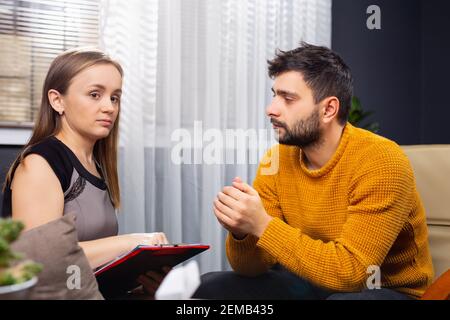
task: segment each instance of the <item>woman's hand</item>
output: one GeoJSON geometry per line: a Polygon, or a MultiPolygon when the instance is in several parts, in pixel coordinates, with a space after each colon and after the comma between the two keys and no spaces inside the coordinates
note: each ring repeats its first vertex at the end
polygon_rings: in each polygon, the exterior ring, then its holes
{"type": "Polygon", "coordinates": [[[149,271],[145,274],[142,275],[138,277],[137,282],[141,284],[142,284],[142,289],[147,298],[154,299],[155,294],[161,283],[167,274],[170,272],[171,268],[169,267],[163,267],[163,268],[162,272],[149,271]]]}
{"type": "Polygon", "coordinates": [[[136,246],[141,245],[153,245],[168,244],[168,241],[164,233],[158,232],[156,233],[135,233],[126,235],[129,245],[129,251],[133,250],[136,246]]]}

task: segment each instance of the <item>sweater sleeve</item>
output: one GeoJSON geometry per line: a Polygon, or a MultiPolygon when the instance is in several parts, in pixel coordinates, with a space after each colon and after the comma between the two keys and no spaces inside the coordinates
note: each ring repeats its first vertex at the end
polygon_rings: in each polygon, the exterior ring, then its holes
{"type": "Polygon", "coordinates": [[[367,268],[372,265],[381,266],[388,252],[395,241],[405,222],[411,209],[414,197],[414,179],[411,167],[407,158],[399,149],[392,146],[387,150],[379,148],[366,157],[358,172],[353,177],[349,187],[348,196],[349,201],[348,210],[348,217],[339,237],[332,241],[325,242],[319,239],[314,239],[304,234],[300,230],[290,226],[278,218],[273,219],[257,243],[258,247],[268,253],[293,272],[324,288],[339,291],[353,291],[360,290],[365,284],[367,277],[367,268]]]}
{"type": "MultiPolygon", "coordinates": [[[[237,240],[228,232],[226,243],[226,253],[231,266],[238,273],[248,276],[256,276],[267,271],[271,266],[277,262],[276,259],[263,248],[257,246],[258,238],[252,235],[248,235],[242,240],[237,240]]],[[[275,146],[264,156],[258,168],[255,180],[253,186],[259,194],[266,212],[272,216],[283,220],[276,187],[276,175],[269,168],[272,164],[270,160],[274,158],[274,154],[279,154],[278,146],[275,146]]]]}

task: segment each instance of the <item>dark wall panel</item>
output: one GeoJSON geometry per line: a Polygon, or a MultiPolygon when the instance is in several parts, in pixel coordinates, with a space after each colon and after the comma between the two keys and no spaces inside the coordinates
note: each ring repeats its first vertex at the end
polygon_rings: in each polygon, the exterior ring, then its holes
{"type": "Polygon", "coordinates": [[[420,140],[420,113],[421,107],[420,76],[421,70],[420,61],[421,43],[420,20],[420,2],[416,0],[384,0],[380,1],[352,0],[334,0],[332,14],[332,48],[340,54],[352,70],[355,82],[355,95],[359,97],[365,109],[374,111],[373,119],[380,123],[380,134],[394,140],[400,144],[415,144],[420,140]],[[381,30],[369,30],[365,24],[369,16],[366,12],[368,5],[377,4],[381,9],[381,30]]]}
{"type": "Polygon", "coordinates": [[[448,122],[450,118],[450,100],[448,96],[450,85],[450,27],[449,23],[450,7],[450,1],[446,0],[424,0],[421,2],[422,24],[422,71],[421,84],[422,102],[421,119],[422,123],[421,132],[421,141],[426,144],[439,143],[446,144],[450,144],[450,131],[448,122]]]}
{"type": "Polygon", "coordinates": [[[22,147],[20,146],[4,146],[0,145],[0,216],[1,218],[2,214],[3,194],[1,192],[5,178],[10,166],[16,157],[19,153],[22,147]]]}

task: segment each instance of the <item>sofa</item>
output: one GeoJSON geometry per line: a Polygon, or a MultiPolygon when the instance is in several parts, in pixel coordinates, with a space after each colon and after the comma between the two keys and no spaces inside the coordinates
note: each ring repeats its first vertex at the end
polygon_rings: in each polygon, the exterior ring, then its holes
{"type": "MultiPolygon", "coordinates": [[[[443,286],[442,282],[437,285],[441,290],[447,290],[447,298],[450,291],[449,275],[448,271],[450,268],[450,145],[414,145],[410,146],[401,146],[411,163],[415,176],[417,188],[426,211],[429,236],[429,241],[435,274],[435,280],[440,277],[440,281],[448,282],[443,286]]],[[[445,293],[441,293],[441,297],[445,297],[445,293]]]]}

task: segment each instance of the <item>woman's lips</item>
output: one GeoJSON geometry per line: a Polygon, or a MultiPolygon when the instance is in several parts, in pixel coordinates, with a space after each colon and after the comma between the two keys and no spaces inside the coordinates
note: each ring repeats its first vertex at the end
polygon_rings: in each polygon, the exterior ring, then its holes
{"type": "Polygon", "coordinates": [[[96,120],[101,124],[99,125],[106,126],[110,126],[112,125],[112,121],[110,120],[103,119],[101,120],[96,120]]]}

